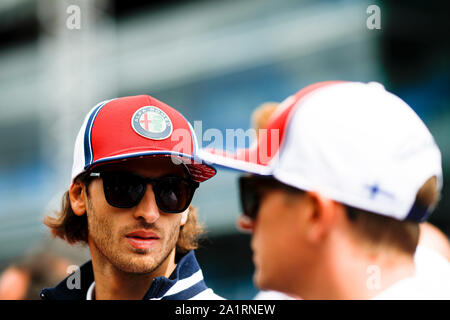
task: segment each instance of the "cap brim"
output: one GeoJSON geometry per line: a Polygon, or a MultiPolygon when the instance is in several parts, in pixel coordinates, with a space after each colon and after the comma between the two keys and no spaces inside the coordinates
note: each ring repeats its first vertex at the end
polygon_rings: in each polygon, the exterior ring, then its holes
{"type": "Polygon", "coordinates": [[[262,175],[272,175],[272,168],[268,165],[262,165],[257,163],[253,161],[251,155],[253,150],[248,148],[246,149],[240,149],[234,153],[227,152],[222,150],[212,149],[203,149],[198,151],[198,157],[206,163],[211,165],[214,167],[219,167],[236,171],[253,174],[262,175]]]}
{"type": "Polygon", "coordinates": [[[165,151],[150,151],[146,152],[143,152],[127,154],[123,154],[118,156],[113,156],[100,159],[96,161],[90,165],[84,168],[85,171],[89,170],[100,165],[118,162],[123,161],[128,159],[132,159],[154,157],[173,157],[175,163],[183,163],[187,168],[193,180],[197,182],[203,182],[213,177],[217,173],[216,169],[201,158],[186,154],[177,152],[165,151]]]}

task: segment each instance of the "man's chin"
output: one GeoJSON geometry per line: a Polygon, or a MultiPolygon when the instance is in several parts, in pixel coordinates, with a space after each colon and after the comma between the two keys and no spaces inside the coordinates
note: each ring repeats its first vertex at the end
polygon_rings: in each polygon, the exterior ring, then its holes
{"type": "Polygon", "coordinates": [[[152,272],[158,267],[154,259],[149,259],[141,255],[136,257],[136,255],[133,257],[131,257],[125,261],[121,261],[116,264],[116,268],[117,268],[126,273],[141,274],[147,274],[152,272]]]}
{"type": "Polygon", "coordinates": [[[262,290],[266,290],[267,289],[266,286],[267,284],[263,280],[260,269],[255,266],[255,272],[253,277],[253,281],[256,287],[257,287],[262,290]]]}
{"type": "Polygon", "coordinates": [[[262,290],[276,290],[276,283],[270,280],[270,278],[259,268],[255,267],[255,272],[253,277],[253,281],[256,287],[257,287],[262,290]]]}
{"type": "Polygon", "coordinates": [[[135,254],[140,256],[144,256],[148,254],[150,254],[155,250],[153,249],[142,249],[132,248],[131,250],[132,254],[135,254]]]}
{"type": "Polygon", "coordinates": [[[253,281],[255,285],[259,288],[263,290],[267,290],[265,288],[263,289],[262,287],[267,285],[266,282],[266,275],[262,267],[264,264],[259,263],[259,261],[258,257],[255,252],[253,255],[254,270],[253,281]]]}

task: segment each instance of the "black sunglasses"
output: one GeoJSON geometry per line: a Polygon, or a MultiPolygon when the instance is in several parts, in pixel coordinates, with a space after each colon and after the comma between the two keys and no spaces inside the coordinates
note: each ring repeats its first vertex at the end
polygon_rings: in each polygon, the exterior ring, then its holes
{"type": "Polygon", "coordinates": [[[303,193],[304,191],[290,186],[278,181],[272,176],[241,176],[239,179],[239,184],[241,207],[244,215],[252,220],[256,220],[260,207],[260,205],[265,193],[270,190],[279,189],[283,190],[287,192],[296,194],[303,193]]]}
{"type": "Polygon", "coordinates": [[[151,178],[145,177],[129,172],[115,172],[105,171],[100,173],[96,172],[91,172],[89,176],[102,178],[103,182],[103,187],[106,200],[110,205],[119,208],[131,208],[139,204],[146,192],[147,184],[152,185],[156,203],[160,210],[167,213],[180,213],[186,210],[189,206],[192,200],[195,190],[199,187],[199,183],[187,178],[176,176],[164,176],[160,178],[151,178]]]}

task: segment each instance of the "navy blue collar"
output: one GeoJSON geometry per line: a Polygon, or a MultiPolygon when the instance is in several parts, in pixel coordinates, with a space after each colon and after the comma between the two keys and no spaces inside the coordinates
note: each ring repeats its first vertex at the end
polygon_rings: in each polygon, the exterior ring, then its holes
{"type": "MultiPolygon", "coordinates": [[[[194,251],[190,251],[183,256],[179,257],[176,268],[172,273],[169,278],[163,277],[158,277],[154,278],[148,290],[142,299],[146,300],[152,299],[159,300],[186,300],[191,298],[203,291],[208,289],[204,281],[202,273],[195,256],[194,251]]],[[[93,270],[91,260],[80,267],[80,288],[69,289],[68,283],[73,284],[73,274],[69,276],[60,283],[55,288],[46,288],[41,291],[41,298],[52,300],[85,300],[88,289],[94,280],[93,270]]]]}
{"type": "Polygon", "coordinates": [[[195,256],[194,251],[190,251],[178,261],[175,271],[174,270],[169,278],[163,277],[158,277],[154,278],[150,287],[143,299],[146,300],[150,299],[173,300],[186,300],[193,297],[204,290],[208,289],[203,279],[203,275],[195,256]]]}

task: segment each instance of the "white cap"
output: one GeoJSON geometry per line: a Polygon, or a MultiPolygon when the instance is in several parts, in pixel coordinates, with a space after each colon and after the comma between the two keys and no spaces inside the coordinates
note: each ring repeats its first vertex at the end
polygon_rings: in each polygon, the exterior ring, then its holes
{"type": "Polygon", "coordinates": [[[285,100],[278,108],[266,127],[268,133],[259,137],[257,142],[249,149],[242,150],[232,156],[216,151],[202,151],[199,157],[214,164],[250,173],[262,175],[272,175],[278,180],[284,183],[306,191],[316,191],[329,198],[347,205],[401,220],[408,219],[416,221],[423,221],[429,213],[412,208],[418,191],[425,182],[434,175],[437,179],[439,188],[442,188],[441,154],[429,130],[413,110],[405,102],[395,95],[386,91],[380,83],[369,83],[329,81],[315,84],[307,87],[285,100]]]}

